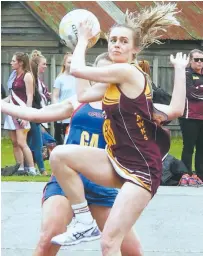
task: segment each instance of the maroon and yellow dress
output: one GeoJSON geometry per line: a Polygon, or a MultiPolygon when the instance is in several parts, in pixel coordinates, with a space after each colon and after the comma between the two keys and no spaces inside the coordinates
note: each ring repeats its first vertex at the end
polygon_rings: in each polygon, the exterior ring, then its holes
{"type": "Polygon", "coordinates": [[[153,120],[153,110],[154,110],[150,88],[145,76],[145,85],[141,94],[136,99],[131,99],[124,95],[118,85],[114,84],[110,84],[104,95],[103,102],[103,107],[105,118],[103,128],[103,132],[107,145],[106,150],[109,158],[116,172],[127,181],[131,182],[148,190],[153,196],[156,192],[160,184],[162,172],[162,161],[169,151],[170,145],[170,138],[168,132],[155,122],[153,120]]]}

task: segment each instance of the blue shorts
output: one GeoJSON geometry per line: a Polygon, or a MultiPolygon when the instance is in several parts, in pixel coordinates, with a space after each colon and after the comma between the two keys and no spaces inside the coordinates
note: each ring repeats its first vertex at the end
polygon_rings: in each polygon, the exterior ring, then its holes
{"type": "MultiPolygon", "coordinates": [[[[115,188],[109,188],[102,186],[96,184],[89,180],[81,174],[80,175],[80,176],[83,182],[85,191],[85,196],[88,203],[88,205],[94,204],[95,205],[103,206],[108,207],[112,207],[119,190],[115,188]]],[[[57,195],[65,196],[65,195],[62,189],[57,181],[55,176],[51,176],[50,180],[46,185],[44,189],[42,201],[42,203],[47,199],[52,196],[57,195]]]]}

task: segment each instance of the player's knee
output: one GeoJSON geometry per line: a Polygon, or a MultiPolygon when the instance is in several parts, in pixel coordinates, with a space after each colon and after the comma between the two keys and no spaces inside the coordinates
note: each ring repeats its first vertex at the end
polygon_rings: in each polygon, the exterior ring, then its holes
{"type": "Polygon", "coordinates": [[[109,255],[117,252],[120,248],[120,244],[119,239],[118,239],[115,237],[106,236],[105,234],[102,234],[101,239],[101,244],[102,254],[105,256],[105,255],[109,255]]]}
{"type": "Polygon", "coordinates": [[[109,240],[104,238],[105,237],[101,237],[101,243],[100,241],[101,245],[102,255],[104,255],[104,256],[109,254],[110,251],[112,246],[109,240]]]}
{"type": "Polygon", "coordinates": [[[51,240],[53,236],[54,236],[56,232],[53,231],[55,230],[51,230],[52,229],[48,230],[42,230],[40,234],[40,239],[38,245],[38,250],[42,251],[40,252],[45,252],[50,248],[51,244],[51,240]]]}
{"type": "MultiPolygon", "coordinates": [[[[63,146],[65,145],[62,145],[55,147],[52,151],[49,159],[51,168],[54,174],[55,175],[65,169],[63,167],[64,165],[70,167],[72,166],[69,166],[69,160],[71,159],[72,163],[73,162],[71,158],[74,153],[75,153],[75,148],[71,146],[73,145],[69,145],[63,146]]],[[[67,169],[66,172],[68,171],[67,169]]]]}
{"type": "Polygon", "coordinates": [[[40,233],[40,239],[38,245],[38,249],[43,252],[46,252],[51,246],[52,245],[51,240],[53,237],[61,233],[62,232],[61,225],[57,225],[57,222],[56,222],[52,220],[52,223],[49,223],[49,225],[43,227],[40,233]],[[53,224],[54,222],[54,226],[53,224]]]}
{"type": "Polygon", "coordinates": [[[62,159],[61,154],[61,146],[56,146],[58,147],[55,147],[52,151],[50,155],[49,161],[51,166],[55,166],[55,164],[61,163],[62,159]]]}

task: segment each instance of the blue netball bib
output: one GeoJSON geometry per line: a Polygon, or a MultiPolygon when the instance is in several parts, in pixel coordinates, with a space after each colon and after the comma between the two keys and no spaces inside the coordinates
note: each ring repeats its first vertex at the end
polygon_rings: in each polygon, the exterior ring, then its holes
{"type": "Polygon", "coordinates": [[[103,136],[102,129],[104,118],[101,110],[96,109],[92,107],[88,104],[83,104],[79,106],[79,107],[73,114],[71,119],[70,126],[68,131],[68,135],[66,136],[64,144],[75,144],[85,146],[89,146],[101,148],[105,148],[106,143],[103,136]]]}

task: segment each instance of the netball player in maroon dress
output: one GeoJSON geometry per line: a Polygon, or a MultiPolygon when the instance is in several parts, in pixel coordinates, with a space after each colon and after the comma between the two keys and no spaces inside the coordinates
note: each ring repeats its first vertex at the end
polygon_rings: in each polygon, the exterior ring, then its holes
{"type": "MultiPolygon", "coordinates": [[[[66,232],[51,239],[55,244],[65,240],[67,244],[72,244],[76,240],[87,241],[94,237],[96,228],[85,199],[83,185],[80,180],[78,173],[79,171],[89,179],[102,185],[121,188],[105,225],[101,238],[102,255],[107,256],[120,256],[120,247],[124,237],[137,220],[142,212],[156,192],[161,180],[161,161],[166,149],[160,150],[160,143],[168,143],[168,135],[153,119],[154,108],[148,83],[145,76],[136,65],[130,65],[139,50],[148,44],[156,42],[157,38],[153,32],[164,28],[168,25],[178,25],[174,15],[177,5],[171,4],[162,5],[158,4],[148,10],[143,10],[135,16],[126,15],[126,24],[114,26],[110,31],[108,41],[109,58],[115,63],[107,67],[89,67],[85,65],[85,55],[88,39],[92,37],[91,28],[91,23],[88,21],[81,24],[78,34],[78,42],[73,55],[71,66],[71,73],[76,77],[109,84],[89,88],[82,86],[78,86],[77,91],[78,97],[81,102],[95,101],[103,98],[103,107],[105,118],[103,131],[107,144],[106,150],[72,145],[57,146],[51,153],[50,161],[53,172],[64,191],[69,197],[75,216],[76,221],[68,227],[66,232]]],[[[156,111],[162,121],[171,120],[182,115],[184,109],[185,95],[185,68],[189,60],[179,52],[175,58],[171,55],[170,60],[174,67],[175,74],[173,100],[169,106],[156,105],[156,111]]]]}
{"type": "MultiPolygon", "coordinates": [[[[12,87],[10,91],[10,95],[4,100],[11,104],[32,107],[34,83],[33,77],[30,71],[29,61],[29,57],[26,53],[17,52],[12,56],[11,66],[13,70],[16,70],[16,76],[13,82],[12,87]]],[[[31,151],[27,144],[27,133],[30,128],[29,122],[15,118],[16,117],[7,116],[4,125],[4,129],[8,129],[15,150],[15,145],[18,145],[19,150],[16,159],[21,165],[19,170],[24,170],[24,159],[26,160],[29,169],[28,173],[31,175],[36,175],[36,172],[31,151]]]]}

